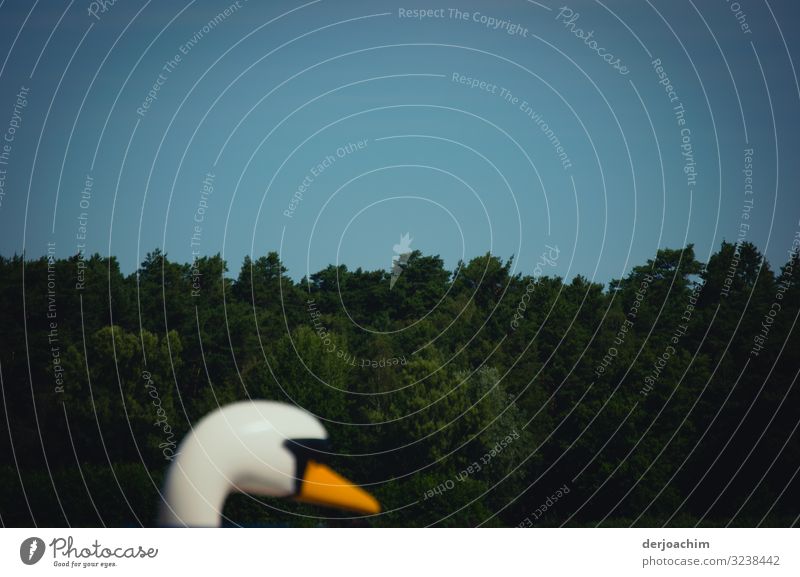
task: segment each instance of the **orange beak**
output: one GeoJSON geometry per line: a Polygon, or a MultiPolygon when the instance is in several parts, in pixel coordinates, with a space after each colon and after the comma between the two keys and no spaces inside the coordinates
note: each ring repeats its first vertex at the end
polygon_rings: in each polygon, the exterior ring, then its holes
{"type": "Polygon", "coordinates": [[[343,509],[365,514],[378,514],[381,510],[380,504],[374,497],[328,467],[310,459],[306,465],[305,471],[296,500],[301,502],[343,509]]]}

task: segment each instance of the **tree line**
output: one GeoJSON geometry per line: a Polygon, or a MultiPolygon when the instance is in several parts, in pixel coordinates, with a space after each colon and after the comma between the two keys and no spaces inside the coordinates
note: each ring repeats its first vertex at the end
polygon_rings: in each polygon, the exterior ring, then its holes
{"type": "Polygon", "coordinates": [[[0,371],[3,409],[0,413],[0,517],[9,526],[129,526],[154,524],[162,479],[190,425],[219,405],[246,398],[279,399],[302,406],[323,420],[337,453],[332,466],[374,493],[388,513],[365,520],[337,519],[340,514],[299,504],[237,495],[226,503],[225,516],[245,525],[539,526],[790,525],[800,512],[797,471],[800,463],[798,372],[798,250],[776,271],[753,245],[724,243],[705,263],[699,262],[692,247],[659,250],[654,257],[606,286],[578,276],[569,281],[548,274],[546,265],[529,274],[514,272],[513,262],[487,253],[448,271],[440,257],[413,252],[402,264],[402,274],[331,266],[295,282],[274,252],[244,261],[235,275],[218,254],[179,264],[156,249],[133,274],[123,274],[115,257],[0,257],[0,371]]]}

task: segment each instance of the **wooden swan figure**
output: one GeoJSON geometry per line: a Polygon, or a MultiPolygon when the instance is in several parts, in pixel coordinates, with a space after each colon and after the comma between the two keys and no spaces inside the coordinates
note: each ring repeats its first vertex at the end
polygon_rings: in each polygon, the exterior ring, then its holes
{"type": "Polygon", "coordinates": [[[229,494],[236,491],[265,496],[290,498],[303,502],[339,508],[363,514],[377,514],[381,507],[375,498],[319,461],[319,450],[326,446],[328,435],[320,422],[310,414],[294,406],[272,401],[242,401],[220,408],[203,418],[184,439],[167,475],[159,517],[159,525],[169,527],[220,527],[224,502],[229,494]]]}

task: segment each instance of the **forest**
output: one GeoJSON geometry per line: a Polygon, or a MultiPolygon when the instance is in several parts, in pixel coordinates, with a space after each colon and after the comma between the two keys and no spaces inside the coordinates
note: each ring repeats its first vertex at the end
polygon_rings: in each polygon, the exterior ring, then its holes
{"type": "Polygon", "coordinates": [[[68,258],[0,257],[0,513],[3,526],[153,526],[164,475],[190,425],[221,404],[248,398],[281,400],[301,406],[324,422],[333,444],[335,468],[375,494],[385,513],[362,518],[298,503],[235,495],[223,511],[230,525],[257,526],[790,526],[800,513],[798,354],[798,243],[774,269],[753,244],[725,242],[703,263],[692,246],[661,250],[624,277],[602,285],[579,275],[570,280],[548,275],[547,263],[533,271],[515,271],[514,261],[486,253],[448,270],[440,256],[412,252],[403,261],[401,274],[333,266],[294,281],[275,252],[246,258],[236,272],[217,254],[181,264],[155,249],[133,273],[124,275],[116,258],[81,254],[68,258]]]}

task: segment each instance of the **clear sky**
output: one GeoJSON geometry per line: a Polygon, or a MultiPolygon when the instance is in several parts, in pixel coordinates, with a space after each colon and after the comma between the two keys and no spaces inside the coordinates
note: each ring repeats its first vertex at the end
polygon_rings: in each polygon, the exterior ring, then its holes
{"type": "Polygon", "coordinates": [[[694,243],[700,260],[742,232],[777,265],[784,263],[800,218],[798,139],[800,92],[791,59],[800,49],[797,1],[658,0],[453,2],[449,3],[376,1],[344,2],[153,2],[118,0],[101,11],[91,1],[0,2],[0,138],[0,194],[0,255],[41,256],[52,242],[59,258],[84,251],[116,255],[126,273],[158,246],[179,262],[220,251],[235,273],[245,255],[278,250],[295,279],[335,262],[369,269],[390,268],[394,245],[410,232],[412,248],[444,257],[447,267],[488,251],[505,258],[515,255],[515,270],[530,273],[548,245],[560,249],[555,268],[546,271],[570,278],[578,274],[603,282],[619,277],[660,249],[694,243]],[[745,179],[746,149],[752,149],[752,195],[745,179]]]}

